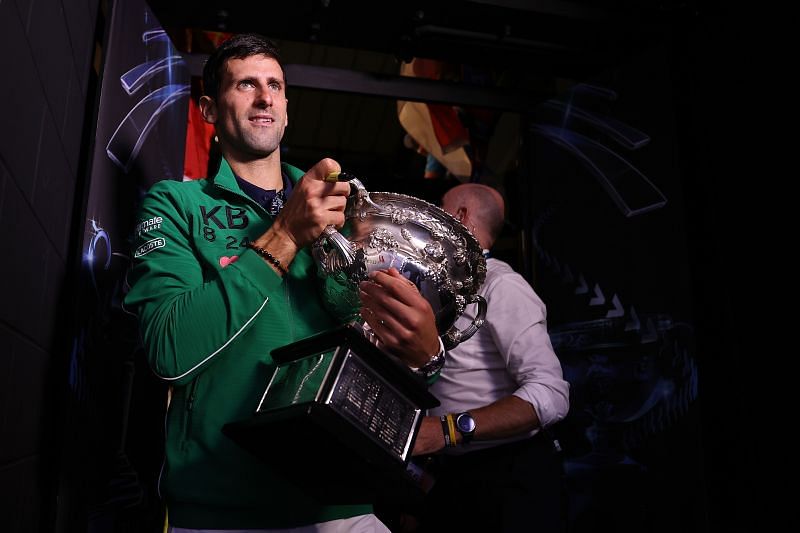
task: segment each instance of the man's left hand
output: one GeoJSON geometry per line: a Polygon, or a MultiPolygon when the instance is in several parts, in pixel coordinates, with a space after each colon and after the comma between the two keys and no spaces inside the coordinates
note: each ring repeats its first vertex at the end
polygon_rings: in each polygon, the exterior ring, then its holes
{"type": "Polygon", "coordinates": [[[438,333],[432,308],[426,299],[420,294],[415,285],[404,277],[394,268],[372,273],[369,280],[359,283],[362,306],[361,314],[381,342],[381,347],[400,358],[407,364],[414,367],[421,367],[430,361],[439,351],[438,333]]]}

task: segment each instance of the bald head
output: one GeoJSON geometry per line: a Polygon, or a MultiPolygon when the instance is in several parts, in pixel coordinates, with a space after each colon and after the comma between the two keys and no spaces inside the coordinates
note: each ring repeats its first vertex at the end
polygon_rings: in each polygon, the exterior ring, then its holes
{"type": "Polygon", "coordinates": [[[478,184],[463,184],[450,189],[444,196],[442,200],[442,208],[459,220],[477,237],[482,247],[488,249],[492,246],[502,230],[505,216],[503,199],[499,192],[489,186],[478,184]]]}

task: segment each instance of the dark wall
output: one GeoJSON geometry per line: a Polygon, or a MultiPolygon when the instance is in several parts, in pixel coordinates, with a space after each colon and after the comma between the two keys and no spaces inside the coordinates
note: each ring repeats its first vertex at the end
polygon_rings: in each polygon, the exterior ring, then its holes
{"type": "Polygon", "coordinates": [[[50,376],[57,370],[61,346],[58,341],[66,307],[61,299],[70,262],[72,215],[82,200],[76,191],[80,184],[81,148],[87,100],[89,94],[98,0],[71,2],[56,0],[1,0],[0,7],[0,65],[0,99],[3,103],[3,119],[0,134],[0,239],[5,249],[0,274],[0,446],[0,530],[11,532],[46,530],[55,517],[56,470],[52,468],[54,424],[51,416],[55,404],[50,376]]]}
{"type": "Polygon", "coordinates": [[[556,117],[551,109],[532,118],[534,125],[558,125],[598,142],[629,163],[663,193],[663,206],[638,174],[588,145],[590,164],[564,145],[588,146],[560,130],[535,129],[531,144],[532,191],[520,201],[533,208],[529,239],[533,252],[534,286],[547,304],[550,332],[573,390],[570,416],[558,429],[566,453],[570,490],[570,531],[756,531],[755,521],[769,516],[754,473],[769,441],[741,424],[769,417],[751,399],[770,397],[753,393],[759,385],[747,368],[766,352],[763,347],[749,353],[749,343],[765,331],[758,316],[767,316],[753,295],[764,289],[751,281],[764,279],[754,266],[763,256],[745,251],[758,239],[756,225],[767,209],[758,197],[766,187],[748,185],[749,167],[760,132],[744,121],[758,92],[746,92],[743,80],[755,74],[742,37],[743,17],[729,9],[702,12],[676,29],[662,47],[633,54],[630,60],[590,82],[614,93],[584,89],[563,95],[569,107],[556,117]],[[650,140],[635,149],[577,118],[579,108],[644,132],[650,140]],[[619,186],[615,191],[644,207],[649,197],[655,207],[637,214],[626,210],[598,177],[598,169],[619,186]]]}
{"type": "Polygon", "coordinates": [[[549,333],[571,388],[570,415],[555,428],[564,450],[569,498],[569,531],[708,531],[697,397],[706,392],[699,382],[686,221],[686,201],[679,161],[681,142],[676,129],[669,46],[663,45],[636,53],[632,58],[541,106],[531,122],[531,195],[521,200],[533,211],[530,239],[533,253],[534,287],[547,304],[549,333]]]}
{"type": "Polygon", "coordinates": [[[775,163],[777,151],[761,146],[774,140],[765,129],[753,127],[764,110],[757,105],[768,93],[766,66],[757,65],[767,56],[753,30],[757,15],[741,6],[727,3],[715,13],[699,16],[684,40],[676,40],[674,65],[677,121],[683,150],[680,159],[685,186],[693,302],[696,323],[699,372],[703,391],[700,401],[705,472],[708,488],[708,517],[715,530],[740,531],[764,530],[778,504],[768,502],[773,497],[763,479],[771,473],[760,464],[769,454],[772,408],[778,405],[770,391],[773,368],[771,342],[774,316],[765,300],[782,294],[781,289],[772,291],[771,284],[782,278],[766,271],[775,266],[762,244],[776,229],[767,222],[776,210],[770,197],[775,196],[764,168],[775,163]],[[761,369],[771,377],[761,380],[761,369]]]}

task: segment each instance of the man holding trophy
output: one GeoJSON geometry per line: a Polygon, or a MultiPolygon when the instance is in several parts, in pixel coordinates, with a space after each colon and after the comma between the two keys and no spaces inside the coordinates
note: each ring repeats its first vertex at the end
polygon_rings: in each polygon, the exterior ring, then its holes
{"type": "MultiPolygon", "coordinates": [[[[258,35],[239,35],[222,44],[210,57],[204,70],[204,95],[199,103],[205,120],[215,126],[223,157],[218,173],[213,178],[189,182],[163,181],[153,186],[143,201],[137,233],[127,304],[138,314],[150,364],[154,371],[173,386],[166,424],[166,456],[158,487],[167,504],[171,532],[210,530],[388,531],[365,504],[333,504],[310,497],[290,479],[276,475],[273,465],[248,453],[221,432],[224,425],[251,416],[275,367],[270,351],[337,326],[339,322],[325,310],[318,291],[317,267],[308,247],[330,226],[342,228],[350,185],[335,178],[341,169],[335,161],[325,158],[305,173],[280,161],[279,145],[288,122],[285,77],[275,47],[258,35]]],[[[415,285],[393,267],[372,272],[358,286],[362,316],[381,346],[418,374],[433,376],[443,364],[443,348],[432,307],[415,285]]]]}

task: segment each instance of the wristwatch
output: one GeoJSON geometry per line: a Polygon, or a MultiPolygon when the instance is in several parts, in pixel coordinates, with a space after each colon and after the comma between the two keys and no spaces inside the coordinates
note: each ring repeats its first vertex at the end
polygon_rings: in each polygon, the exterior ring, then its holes
{"type": "Polygon", "coordinates": [[[455,424],[457,431],[462,435],[462,444],[466,445],[470,443],[474,436],[476,428],[476,423],[470,412],[462,412],[455,416],[455,424]]]}

